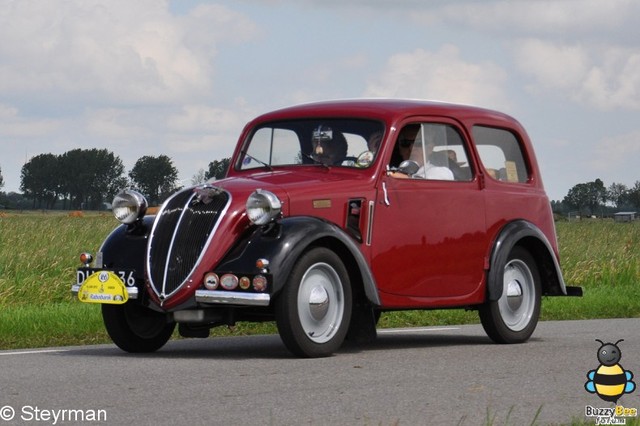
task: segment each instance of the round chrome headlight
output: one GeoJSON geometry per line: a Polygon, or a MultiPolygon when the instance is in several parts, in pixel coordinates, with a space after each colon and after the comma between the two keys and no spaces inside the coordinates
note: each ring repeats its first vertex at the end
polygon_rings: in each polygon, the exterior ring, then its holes
{"type": "Polygon", "coordinates": [[[281,211],[281,203],[275,194],[269,191],[258,189],[248,197],[246,204],[246,209],[249,220],[256,225],[262,225],[266,224],[278,216],[281,211]]]}
{"type": "Polygon", "coordinates": [[[123,190],[114,197],[112,204],[112,211],[117,220],[124,224],[132,224],[138,219],[144,216],[148,205],[144,196],[136,191],[130,190],[123,190]]]}

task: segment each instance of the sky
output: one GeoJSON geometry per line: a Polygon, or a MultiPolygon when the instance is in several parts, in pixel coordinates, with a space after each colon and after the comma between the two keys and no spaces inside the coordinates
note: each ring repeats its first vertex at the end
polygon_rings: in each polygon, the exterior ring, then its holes
{"type": "Polygon", "coordinates": [[[19,191],[21,166],[32,157],[44,153],[60,154],[73,149],[107,148],[123,160],[127,173],[142,155],[167,155],[172,159],[184,186],[212,161],[230,156],[245,123],[261,113],[293,104],[330,99],[370,97],[417,98],[478,105],[511,114],[523,124],[533,142],[549,198],[560,201],[574,184],[600,179],[608,186],[615,182],[631,186],[640,179],[640,29],[640,2],[633,0],[513,0],[509,1],[335,0],[245,0],[223,1],[187,0],[0,0],[0,169],[5,182],[3,192],[19,191]]]}

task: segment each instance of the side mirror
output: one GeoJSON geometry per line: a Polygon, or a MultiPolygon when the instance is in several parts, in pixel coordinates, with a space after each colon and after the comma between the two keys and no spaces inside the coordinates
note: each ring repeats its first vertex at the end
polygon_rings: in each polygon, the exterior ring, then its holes
{"type": "Polygon", "coordinates": [[[410,160],[406,160],[402,162],[401,162],[399,166],[397,171],[406,175],[411,176],[417,173],[420,167],[416,161],[410,160]]]}

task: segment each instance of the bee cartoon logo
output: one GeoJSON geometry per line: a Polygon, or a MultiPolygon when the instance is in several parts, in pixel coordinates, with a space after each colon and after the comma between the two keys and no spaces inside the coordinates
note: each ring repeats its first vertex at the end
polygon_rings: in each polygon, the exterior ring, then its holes
{"type": "Polygon", "coordinates": [[[586,391],[590,393],[596,393],[602,400],[615,403],[625,393],[630,393],[634,391],[636,386],[632,380],[633,373],[624,369],[619,363],[621,359],[621,351],[617,344],[625,340],[623,339],[618,340],[615,344],[611,343],[605,343],[598,339],[595,340],[601,344],[597,354],[600,365],[597,369],[589,371],[587,375],[588,380],[585,384],[586,391]]]}

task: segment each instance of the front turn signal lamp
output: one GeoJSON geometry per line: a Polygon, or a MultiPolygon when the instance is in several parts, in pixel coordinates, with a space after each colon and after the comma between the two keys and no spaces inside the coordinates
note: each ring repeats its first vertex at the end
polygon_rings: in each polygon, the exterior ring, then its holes
{"type": "Polygon", "coordinates": [[[80,254],[80,261],[85,267],[89,267],[92,262],[93,262],[93,255],[87,252],[84,252],[80,254]]]}

